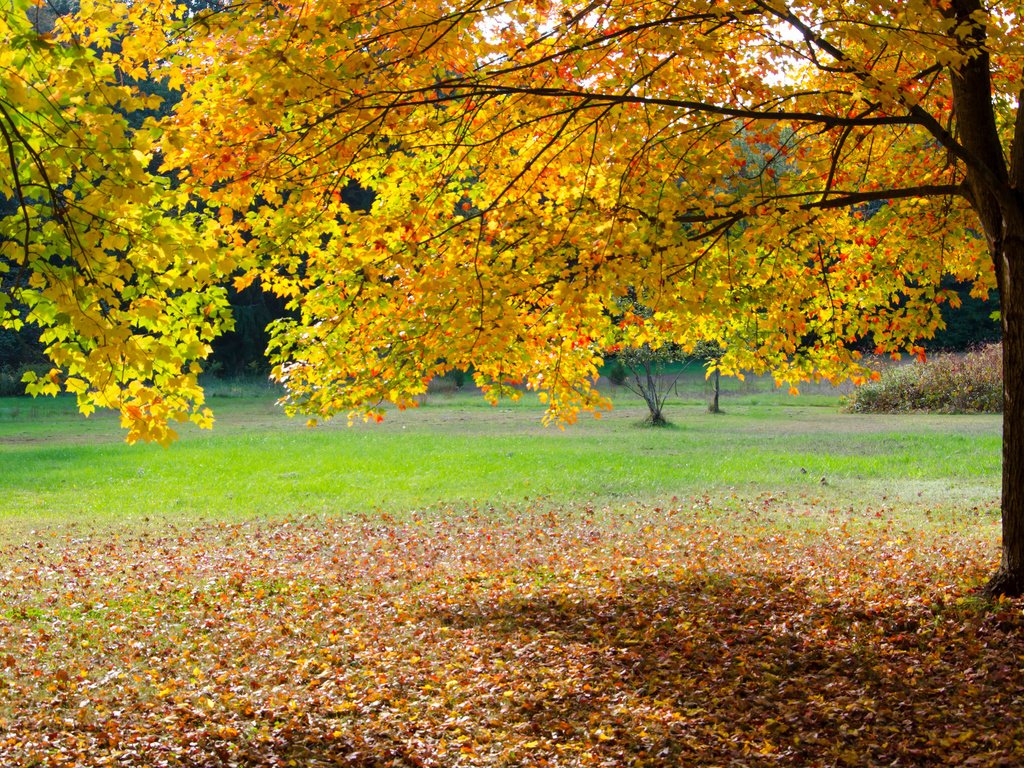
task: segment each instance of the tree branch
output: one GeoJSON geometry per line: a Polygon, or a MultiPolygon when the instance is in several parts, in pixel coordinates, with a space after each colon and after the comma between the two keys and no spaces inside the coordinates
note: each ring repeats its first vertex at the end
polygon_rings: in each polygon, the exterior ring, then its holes
{"type": "MultiPolygon", "coordinates": [[[[799,206],[800,210],[810,211],[845,208],[870,202],[885,200],[932,197],[963,196],[967,199],[967,191],[962,184],[947,184],[945,185],[923,185],[901,189],[891,189],[862,192],[832,192],[834,196],[804,203],[799,206]]],[[[734,211],[708,214],[684,214],[676,217],[676,221],[683,223],[708,223],[724,221],[735,222],[752,214],[739,214],[734,211]]],[[[771,203],[801,197],[824,195],[821,191],[767,197],[758,205],[767,205],[771,203]]]]}
{"type": "MultiPolygon", "coordinates": [[[[828,128],[849,126],[854,127],[866,127],[921,124],[919,117],[908,115],[897,115],[877,117],[848,117],[810,112],[779,110],[764,110],[732,107],[700,101],[662,97],[648,97],[629,94],[617,94],[599,93],[563,88],[531,87],[508,85],[496,85],[459,80],[436,83],[430,90],[449,90],[449,92],[429,98],[416,100],[414,104],[432,104],[463,100],[475,95],[491,97],[518,94],[550,98],[576,99],[581,101],[580,109],[603,106],[624,104],[667,107],[754,121],[787,121],[822,125],[828,128]]],[[[409,92],[395,93],[384,91],[382,95],[409,95],[409,92]]]]}

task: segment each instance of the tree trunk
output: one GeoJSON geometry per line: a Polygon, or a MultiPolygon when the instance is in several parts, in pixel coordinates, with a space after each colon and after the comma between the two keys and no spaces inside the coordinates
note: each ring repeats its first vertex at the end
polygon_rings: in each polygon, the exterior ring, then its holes
{"type": "Polygon", "coordinates": [[[659,396],[658,385],[653,369],[650,363],[645,363],[644,368],[646,380],[646,386],[643,390],[645,399],[647,403],[650,413],[649,422],[652,426],[667,426],[667,422],[662,413],[662,402],[659,396]]]}
{"type": "Polygon", "coordinates": [[[1018,596],[1024,594],[1024,275],[1021,270],[1024,260],[1024,216],[1009,217],[998,263],[1003,337],[1003,368],[1004,384],[1002,498],[1002,550],[999,570],[987,585],[986,590],[991,595],[1018,596]],[[1015,224],[1022,229],[1014,233],[1015,224]]]}
{"type": "MultiPolygon", "coordinates": [[[[954,108],[957,118],[957,138],[966,163],[965,194],[977,214],[990,249],[1000,294],[1003,341],[1004,404],[1003,420],[1002,517],[1002,547],[1000,568],[985,588],[990,595],[1024,595],[1024,195],[1024,113],[1018,105],[1010,151],[1006,153],[996,119],[990,55],[986,47],[986,28],[977,18],[982,9],[981,0],[952,0],[947,11],[965,33],[958,43],[969,56],[951,75],[954,108]]],[[[951,136],[937,138],[954,147],[951,136]]]]}
{"type": "Polygon", "coordinates": [[[716,368],[712,375],[712,398],[708,407],[708,412],[714,414],[722,413],[721,412],[719,404],[720,388],[720,371],[716,368]]]}

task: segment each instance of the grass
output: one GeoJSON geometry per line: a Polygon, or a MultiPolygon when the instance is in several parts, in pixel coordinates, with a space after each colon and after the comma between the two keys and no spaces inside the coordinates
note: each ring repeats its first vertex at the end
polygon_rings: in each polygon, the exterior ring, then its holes
{"type": "Polygon", "coordinates": [[[680,497],[751,498],[766,492],[802,505],[935,508],[991,506],[997,497],[1000,462],[1000,418],[984,416],[867,416],[840,413],[835,395],[812,394],[796,398],[773,392],[734,392],[724,399],[725,415],[707,415],[700,400],[684,396],[667,407],[674,426],[660,431],[638,427],[645,413],[629,393],[617,392],[617,407],[599,420],[586,417],[564,431],[540,425],[541,407],[528,399],[492,407],[470,394],[431,395],[420,409],[390,414],[383,424],[346,426],[344,419],[313,429],[283,416],[267,395],[240,394],[210,397],[219,422],[211,433],[188,429],[172,448],[125,445],[112,417],[80,418],[69,400],[0,399],[0,460],[9,468],[0,479],[0,517],[14,526],[156,519],[226,519],[382,511],[397,513],[439,505],[496,507],[540,499],[552,505],[614,506],[636,502],[658,504],[680,497]]]}

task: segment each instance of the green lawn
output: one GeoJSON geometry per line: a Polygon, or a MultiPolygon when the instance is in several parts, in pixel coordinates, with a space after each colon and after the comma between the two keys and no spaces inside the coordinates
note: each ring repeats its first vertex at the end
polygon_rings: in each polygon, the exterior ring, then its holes
{"type": "Polygon", "coordinates": [[[549,504],[606,507],[694,498],[751,498],[767,493],[797,506],[932,509],[991,507],[998,498],[1001,418],[989,416],[867,416],[840,413],[836,396],[735,392],[723,400],[725,414],[709,415],[694,397],[669,404],[670,429],[640,427],[644,412],[629,393],[618,391],[615,409],[598,420],[587,416],[565,430],[541,425],[541,407],[529,398],[492,407],[471,394],[431,395],[420,409],[390,413],[384,423],[347,426],[345,418],[311,429],[282,415],[270,396],[212,396],[217,423],[213,431],[187,430],[172,448],[124,444],[116,420],[108,415],[83,419],[69,400],[0,399],[0,515],[10,523],[109,522],[137,519],[228,519],[384,510],[395,513],[435,506],[500,506],[542,499],[549,504]]]}

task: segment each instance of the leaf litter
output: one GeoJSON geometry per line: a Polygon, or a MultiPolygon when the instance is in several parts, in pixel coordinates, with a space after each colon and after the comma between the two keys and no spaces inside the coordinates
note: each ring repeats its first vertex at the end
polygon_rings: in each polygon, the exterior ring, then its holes
{"type": "Polygon", "coordinates": [[[0,549],[0,764],[7,766],[703,766],[1024,765],[1024,727],[1009,715],[1024,702],[1024,602],[981,600],[976,590],[993,568],[995,523],[983,517],[950,519],[917,527],[890,515],[831,514],[811,525],[782,526],[778,521],[801,513],[753,501],[729,523],[705,501],[611,511],[532,508],[439,510],[396,518],[380,513],[344,518],[311,518],[78,534],[44,533],[0,549]]]}

